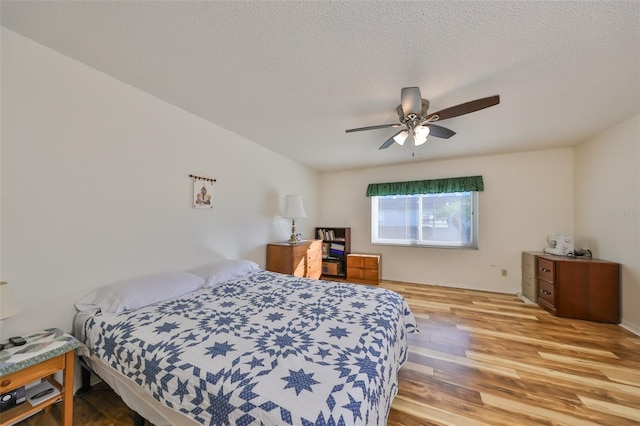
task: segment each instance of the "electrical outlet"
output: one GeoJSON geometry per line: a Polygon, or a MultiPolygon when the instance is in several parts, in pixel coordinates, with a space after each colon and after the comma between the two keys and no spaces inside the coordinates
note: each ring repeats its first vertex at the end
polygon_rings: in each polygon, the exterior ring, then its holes
{"type": "Polygon", "coordinates": [[[501,276],[506,277],[507,275],[507,269],[502,269],[501,272],[501,276]]]}

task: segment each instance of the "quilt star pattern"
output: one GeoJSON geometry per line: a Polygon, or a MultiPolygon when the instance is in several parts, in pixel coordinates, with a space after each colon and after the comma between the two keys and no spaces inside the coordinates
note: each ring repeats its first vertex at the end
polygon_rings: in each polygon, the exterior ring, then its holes
{"type": "Polygon", "coordinates": [[[301,278],[265,271],[259,271],[240,278],[175,299],[121,314],[92,316],[85,324],[85,342],[91,353],[103,359],[113,368],[136,383],[158,401],[204,425],[385,425],[392,400],[397,393],[397,373],[407,358],[407,333],[417,331],[416,322],[404,298],[395,292],[381,288],[301,278]]]}

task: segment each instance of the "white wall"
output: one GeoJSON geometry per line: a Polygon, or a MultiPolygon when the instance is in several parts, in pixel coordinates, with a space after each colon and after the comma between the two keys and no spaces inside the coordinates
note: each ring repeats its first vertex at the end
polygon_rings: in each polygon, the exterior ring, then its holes
{"type": "Polygon", "coordinates": [[[586,246],[592,250],[594,257],[621,263],[622,311],[623,325],[640,335],[640,137],[640,115],[637,115],[575,147],[575,187],[576,237],[578,246],[586,246]]]}
{"type": "Polygon", "coordinates": [[[264,267],[266,242],[288,239],[291,224],[279,216],[284,208],[284,196],[289,193],[302,193],[309,218],[297,221],[298,229],[311,236],[317,220],[318,174],[282,156],[3,28],[2,33],[1,247],[0,279],[11,284],[22,313],[2,322],[2,338],[54,326],[70,332],[74,313],[73,303],[101,284],[154,272],[187,268],[217,257],[253,259],[264,267]],[[191,209],[191,173],[216,178],[213,210],[191,209]]]}
{"type": "Polygon", "coordinates": [[[423,162],[342,172],[326,173],[321,176],[320,222],[325,226],[347,226],[352,228],[352,252],[382,253],[382,277],[386,279],[478,289],[499,292],[515,293],[521,290],[521,251],[526,250],[541,250],[547,246],[546,235],[557,233],[574,234],[573,191],[573,154],[570,148],[525,153],[477,157],[443,161],[423,162]],[[365,195],[368,183],[429,179],[474,175],[483,175],[486,190],[479,194],[479,250],[472,250],[376,246],[370,244],[370,201],[365,195]],[[501,269],[507,269],[507,277],[500,276],[501,269]]]}

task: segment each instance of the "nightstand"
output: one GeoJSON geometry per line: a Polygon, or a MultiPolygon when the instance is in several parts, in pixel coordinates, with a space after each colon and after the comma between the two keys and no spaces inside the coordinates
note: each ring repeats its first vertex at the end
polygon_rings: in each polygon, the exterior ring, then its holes
{"type": "Polygon", "coordinates": [[[347,255],[347,281],[359,283],[373,284],[375,285],[379,284],[381,277],[381,254],[360,254],[352,253],[347,255]]]}
{"type": "Polygon", "coordinates": [[[39,379],[48,381],[59,390],[60,394],[33,406],[28,400],[0,413],[0,426],[10,425],[58,402],[62,401],[62,426],[72,426],[73,418],[74,350],[84,346],[71,335],[54,328],[46,330],[24,337],[27,343],[21,346],[14,346],[6,348],[0,352],[0,394],[4,394],[39,379]],[[53,374],[59,371],[63,371],[63,384],[59,383],[53,378],[53,374]]]}
{"type": "Polygon", "coordinates": [[[267,245],[267,258],[266,269],[270,271],[302,277],[319,279],[321,274],[322,258],[322,242],[319,240],[309,240],[293,244],[287,242],[271,243],[267,245]]]}

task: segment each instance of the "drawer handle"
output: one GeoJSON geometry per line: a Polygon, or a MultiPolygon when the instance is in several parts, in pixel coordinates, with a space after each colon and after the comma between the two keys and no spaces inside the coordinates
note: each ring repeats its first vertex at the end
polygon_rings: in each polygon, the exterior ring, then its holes
{"type": "Polygon", "coordinates": [[[539,269],[543,272],[550,272],[550,269],[542,268],[539,269]]]}
{"type": "Polygon", "coordinates": [[[546,290],[541,290],[541,293],[545,295],[549,295],[552,293],[546,290]]]}
{"type": "Polygon", "coordinates": [[[1,384],[0,382],[0,386],[2,387],[6,387],[10,385],[11,383],[11,381],[9,380],[4,380],[4,382],[3,380],[1,384]]]}

